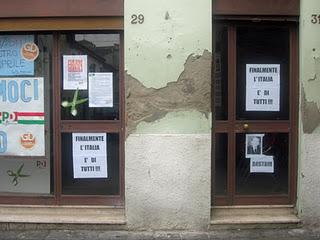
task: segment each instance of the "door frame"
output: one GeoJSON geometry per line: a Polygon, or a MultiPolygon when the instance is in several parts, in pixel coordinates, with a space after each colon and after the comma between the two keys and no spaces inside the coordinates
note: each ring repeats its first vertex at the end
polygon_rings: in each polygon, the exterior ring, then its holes
{"type": "MultiPolygon", "coordinates": [[[[228,135],[227,178],[227,194],[224,196],[216,196],[212,189],[212,205],[267,205],[272,204],[276,205],[283,204],[295,204],[296,200],[297,171],[298,125],[299,90],[298,71],[298,26],[296,23],[274,22],[269,22],[266,26],[280,26],[287,27],[289,31],[289,90],[290,94],[289,99],[289,120],[274,120],[270,131],[279,132],[285,132],[289,134],[288,178],[288,194],[278,195],[265,195],[261,196],[255,195],[236,195],[235,189],[236,183],[236,161],[235,157],[236,141],[236,133],[250,133],[250,130],[246,131],[242,128],[244,123],[254,124],[254,132],[265,131],[265,124],[273,121],[255,120],[241,121],[236,119],[236,104],[237,52],[237,47],[236,32],[237,26],[249,25],[259,26],[259,24],[265,24],[265,22],[260,22],[256,23],[244,21],[222,21],[216,20],[214,24],[222,23],[227,25],[228,31],[228,104],[228,120],[213,120],[213,138],[216,133],[224,133],[228,135]]],[[[214,160],[214,152],[215,148],[213,145],[213,162],[214,160]]],[[[212,173],[214,174],[215,169],[212,169],[212,173]]],[[[215,91],[213,86],[213,96],[215,91]]]]}

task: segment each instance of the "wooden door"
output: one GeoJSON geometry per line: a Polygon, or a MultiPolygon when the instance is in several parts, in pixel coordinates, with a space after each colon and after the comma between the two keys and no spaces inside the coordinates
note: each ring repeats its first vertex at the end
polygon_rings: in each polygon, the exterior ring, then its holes
{"type": "Polygon", "coordinates": [[[295,202],[296,186],[297,120],[298,99],[297,62],[297,31],[296,26],[288,24],[240,23],[216,22],[214,34],[215,66],[213,73],[213,96],[214,116],[213,129],[212,193],[212,205],[283,204],[291,204],[295,202]]]}

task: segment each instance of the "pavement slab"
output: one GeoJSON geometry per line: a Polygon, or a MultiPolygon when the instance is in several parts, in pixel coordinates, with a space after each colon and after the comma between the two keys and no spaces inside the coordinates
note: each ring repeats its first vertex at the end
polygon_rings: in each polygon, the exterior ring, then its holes
{"type": "Polygon", "coordinates": [[[0,240],[276,240],[320,240],[320,229],[318,228],[309,229],[305,228],[298,228],[296,229],[247,229],[225,230],[218,230],[207,232],[188,232],[184,231],[168,232],[163,231],[147,232],[112,231],[92,230],[28,230],[0,231],[0,240]]]}

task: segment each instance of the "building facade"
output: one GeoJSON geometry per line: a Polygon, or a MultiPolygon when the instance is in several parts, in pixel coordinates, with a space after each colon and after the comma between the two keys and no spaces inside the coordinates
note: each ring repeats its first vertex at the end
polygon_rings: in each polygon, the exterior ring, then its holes
{"type": "Polygon", "coordinates": [[[319,101],[317,92],[319,72],[318,35],[320,4],[315,0],[269,0],[262,4],[257,0],[180,0],[168,1],[133,0],[79,1],[32,1],[32,7],[23,9],[13,0],[0,10],[0,104],[2,108],[0,119],[0,220],[5,229],[15,225],[56,227],[66,223],[72,226],[109,227],[113,229],[144,230],[208,230],[214,227],[249,224],[278,224],[317,223],[320,217],[318,181],[318,149],[319,101]]]}

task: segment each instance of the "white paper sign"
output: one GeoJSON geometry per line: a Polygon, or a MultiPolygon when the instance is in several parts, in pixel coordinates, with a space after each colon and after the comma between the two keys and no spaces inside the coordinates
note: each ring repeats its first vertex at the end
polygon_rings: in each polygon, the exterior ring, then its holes
{"type": "Polygon", "coordinates": [[[87,55],[64,55],[63,58],[63,89],[66,90],[75,90],[77,89],[82,90],[86,90],[87,88],[87,55]]]}
{"type": "Polygon", "coordinates": [[[113,107],[113,73],[111,72],[103,72],[99,73],[89,73],[89,107],[113,107]]]}
{"type": "Polygon", "coordinates": [[[107,151],[106,147],[107,143],[107,133],[72,133],[73,143],[73,164],[74,178],[108,178],[107,167],[107,151]]]}
{"type": "Polygon", "coordinates": [[[280,64],[246,64],[246,111],[280,111],[280,64]]]}
{"type": "Polygon", "coordinates": [[[45,156],[45,147],[44,126],[45,126],[43,78],[0,78],[0,155],[19,156],[45,156]]]}
{"type": "Polygon", "coordinates": [[[274,163],[273,156],[269,156],[263,155],[259,157],[254,157],[250,159],[250,173],[273,173],[274,171],[274,163]]]}

